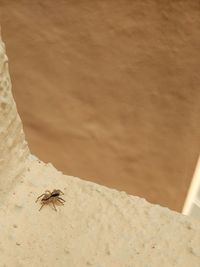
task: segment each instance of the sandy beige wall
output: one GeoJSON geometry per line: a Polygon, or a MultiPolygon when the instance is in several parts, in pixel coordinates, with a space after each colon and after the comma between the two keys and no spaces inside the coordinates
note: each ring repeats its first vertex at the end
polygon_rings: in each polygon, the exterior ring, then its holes
{"type": "Polygon", "coordinates": [[[200,33],[200,1],[94,1],[48,1],[0,1],[0,19],[3,29],[3,36],[7,46],[14,94],[32,152],[45,161],[49,161],[68,174],[81,177],[144,197],[151,201],[177,210],[181,209],[193,172],[199,151],[200,139],[200,88],[200,57],[199,53],[200,33]]]}

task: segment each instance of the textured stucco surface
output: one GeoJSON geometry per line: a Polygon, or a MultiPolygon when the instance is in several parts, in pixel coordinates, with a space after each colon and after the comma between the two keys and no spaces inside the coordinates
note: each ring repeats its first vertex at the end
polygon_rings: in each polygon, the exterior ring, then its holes
{"type": "Polygon", "coordinates": [[[177,210],[181,209],[194,169],[199,151],[200,139],[199,121],[200,117],[200,80],[199,71],[200,67],[199,44],[200,6],[199,1],[96,1],[25,1],[1,1],[0,15],[8,50],[14,87],[14,93],[32,152],[45,161],[50,161],[66,173],[85,178],[89,177],[99,183],[147,198],[151,202],[161,204],[177,210]]]}
{"type": "Polygon", "coordinates": [[[72,177],[64,176],[49,164],[45,164],[36,160],[27,160],[27,171],[19,178],[19,182],[8,194],[5,202],[0,211],[0,224],[1,234],[0,245],[1,259],[0,266],[24,267],[28,266],[83,267],[91,266],[96,267],[161,267],[200,267],[200,223],[192,219],[157,205],[152,205],[137,197],[129,196],[124,192],[120,192],[72,177]],[[65,192],[64,198],[66,202],[64,206],[57,207],[57,212],[50,206],[46,206],[39,212],[40,204],[35,202],[36,198],[47,189],[52,190],[57,187],[65,192]]]}
{"type": "Polygon", "coordinates": [[[17,112],[15,103],[12,96],[10,78],[8,68],[8,59],[5,53],[5,45],[1,41],[1,32],[0,35],[0,197],[5,196],[7,193],[15,183],[18,176],[23,172],[24,168],[24,163],[25,159],[29,153],[28,147],[26,142],[24,139],[24,133],[22,129],[21,121],[17,112]]]}
{"type": "Polygon", "coordinates": [[[46,164],[30,154],[24,138],[22,127],[11,92],[11,87],[8,70],[8,65],[3,44],[0,41],[0,82],[2,95],[0,99],[2,131],[0,153],[5,165],[0,165],[0,184],[6,194],[0,193],[0,253],[1,257],[0,267],[24,267],[29,266],[34,267],[38,266],[45,267],[49,266],[62,267],[66,266],[73,267],[85,267],[89,266],[98,267],[122,266],[127,267],[139,266],[144,267],[172,267],[200,267],[200,226],[199,222],[160,206],[150,204],[143,199],[128,195],[124,192],[120,192],[89,182],[65,175],[55,169],[50,163],[46,164]],[[64,192],[65,205],[58,207],[56,212],[50,205],[46,205],[39,211],[40,203],[36,203],[37,197],[47,190],[60,189],[64,192]]]}

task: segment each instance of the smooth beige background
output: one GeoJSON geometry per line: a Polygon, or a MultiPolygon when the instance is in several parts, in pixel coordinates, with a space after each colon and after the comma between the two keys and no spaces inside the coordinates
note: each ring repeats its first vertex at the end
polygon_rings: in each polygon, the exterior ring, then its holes
{"type": "Polygon", "coordinates": [[[200,138],[200,88],[200,59],[199,55],[200,31],[200,1],[118,1],[80,1],[52,1],[0,1],[0,21],[9,59],[14,94],[32,152],[45,161],[50,161],[65,173],[87,179],[143,197],[148,200],[180,211],[192,176],[199,152],[200,138]]]}

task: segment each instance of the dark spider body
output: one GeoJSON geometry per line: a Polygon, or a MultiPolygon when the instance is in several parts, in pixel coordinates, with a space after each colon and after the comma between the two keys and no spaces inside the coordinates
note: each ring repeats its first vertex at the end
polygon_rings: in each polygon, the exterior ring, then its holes
{"type": "Polygon", "coordinates": [[[57,210],[55,206],[55,204],[59,204],[64,205],[65,200],[64,199],[60,197],[60,195],[64,195],[64,194],[61,190],[57,189],[54,189],[52,192],[48,190],[44,191],[46,192],[44,193],[37,198],[36,202],[40,199],[41,199],[40,202],[41,202],[41,206],[39,210],[40,211],[44,205],[50,204],[50,202],[53,206],[56,212],[57,210]]]}

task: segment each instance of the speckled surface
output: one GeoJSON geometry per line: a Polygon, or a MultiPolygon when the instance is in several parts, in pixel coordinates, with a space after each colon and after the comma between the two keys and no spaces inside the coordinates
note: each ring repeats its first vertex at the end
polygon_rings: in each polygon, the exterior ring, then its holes
{"type": "Polygon", "coordinates": [[[167,1],[159,0],[58,0],[36,0],[32,1],[22,0],[1,0],[0,15],[3,35],[9,57],[13,86],[13,92],[24,127],[31,151],[45,162],[51,162],[64,173],[83,178],[88,178],[97,183],[146,198],[150,202],[181,211],[196,164],[200,146],[200,77],[199,73],[200,65],[200,28],[200,7],[199,0],[171,0],[167,1]]]}
{"type": "Polygon", "coordinates": [[[1,125],[0,146],[1,159],[0,164],[0,254],[0,267],[25,267],[29,266],[38,267],[47,267],[51,266],[58,267],[85,267],[89,266],[98,267],[169,267],[173,266],[180,267],[200,267],[200,224],[190,218],[155,205],[151,205],[143,199],[136,197],[72,177],[63,175],[50,164],[46,164],[29,154],[29,150],[25,141],[21,123],[10,91],[11,87],[4,48],[0,42],[0,80],[1,92],[0,105],[1,109],[0,118],[1,125]],[[48,204],[39,212],[40,204],[35,201],[46,189],[50,190],[59,189],[64,192],[65,205],[57,207],[57,212],[48,204]]]}
{"type": "Polygon", "coordinates": [[[0,210],[0,226],[1,234],[0,245],[1,261],[0,266],[51,266],[60,267],[64,266],[75,267],[89,266],[100,267],[136,267],[169,267],[173,266],[180,267],[200,267],[200,225],[191,219],[162,207],[150,204],[143,199],[127,195],[126,193],[120,192],[72,177],[62,175],[50,164],[45,164],[36,160],[27,160],[27,171],[21,176],[18,184],[8,195],[5,203],[0,210]],[[64,206],[57,206],[57,212],[50,206],[45,206],[39,212],[40,204],[35,202],[36,198],[47,189],[51,190],[55,188],[63,190],[65,194],[63,198],[67,201],[64,206]]]}
{"type": "Polygon", "coordinates": [[[21,121],[17,112],[15,103],[12,96],[11,89],[11,85],[9,73],[8,68],[8,59],[5,53],[5,46],[0,38],[0,196],[6,193],[15,182],[16,178],[19,174],[23,172],[24,165],[23,163],[29,152],[28,148],[27,143],[24,138],[21,121]]]}

